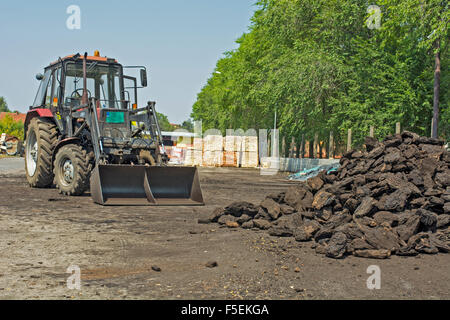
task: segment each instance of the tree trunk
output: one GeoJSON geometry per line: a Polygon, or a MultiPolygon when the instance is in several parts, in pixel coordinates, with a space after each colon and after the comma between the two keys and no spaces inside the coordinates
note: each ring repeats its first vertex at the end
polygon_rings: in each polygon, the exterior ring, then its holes
{"type": "Polygon", "coordinates": [[[319,141],[318,140],[318,133],[316,133],[314,134],[313,147],[313,154],[312,158],[318,158],[319,141]]]}
{"type": "Polygon", "coordinates": [[[291,140],[290,151],[289,158],[295,158],[296,156],[297,151],[295,139],[293,136],[291,140]]]}
{"type": "Polygon", "coordinates": [[[329,145],[328,158],[334,158],[334,135],[333,131],[330,131],[329,145]]]}
{"type": "Polygon", "coordinates": [[[438,39],[436,42],[435,64],[434,81],[434,89],[433,110],[432,133],[432,138],[438,138],[438,131],[439,109],[439,103],[440,81],[440,42],[438,39]]]}
{"type": "Polygon", "coordinates": [[[299,151],[299,158],[304,158],[305,152],[305,136],[303,133],[302,135],[299,151]]]}

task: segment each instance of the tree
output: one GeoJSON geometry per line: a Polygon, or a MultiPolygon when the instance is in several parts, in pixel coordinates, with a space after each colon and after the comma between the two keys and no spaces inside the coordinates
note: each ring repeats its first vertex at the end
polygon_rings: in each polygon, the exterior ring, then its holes
{"type": "Polygon", "coordinates": [[[24,126],[22,122],[18,121],[14,121],[13,117],[11,115],[7,114],[7,115],[3,117],[0,121],[0,134],[5,133],[9,135],[18,137],[18,138],[22,139],[24,135],[24,126]]]}
{"type": "Polygon", "coordinates": [[[158,113],[157,111],[157,116],[159,124],[161,131],[173,131],[173,128],[169,121],[167,116],[161,113],[158,113]]]}
{"type": "Polygon", "coordinates": [[[448,14],[448,4],[439,0],[375,0],[382,12],[380,29],[369,29],[366,23],[368,16],[368,2],[364,0],[259,0],[248,31],[237,40],[238,48],[225,54],[217,63],[216,68],[198,95],[191,116],[194,120],[203,120],[203,130],[214,128],[224,131],[229,128],[256,129],[272,128],[276,109],[277,125],[281,133],[288,141],[292,138],[312,140],[317,133],[320,141],[326,142],[332,129],[336,143],[345,143],[347,129],[352,128],[354,146],[362,144],[372,125],[376,128],[375,133],[379,138],[394,132],[395,122],[400,122],[403,128],[428,136],[434,108],[440,104],[441,110],[439,126],[442,138],[450,136],[449,75],[443,71],[448,70],[447,30],[448,14]],[[441,65],[440,84],[436,79],[437,56],[441,65]]]}
{"type": "MultiPolygon", "coordinates": [[[[447,56],[448,52],[448,22],[450,18],[449,5],[448,1],[436,0],[385,0],[380,2],[389,12],[389,19],[387,25],[384,29],[385,33],[389,36],[395,35],[395,38],[400,40],[411,37],[407,34],[396,32],[402,29],[407,30],[416,36],[414,40],[418,43],[419,47],[424,48],[433,59],[433,102],[432,135],[433,138],[438,138],[439,116],[439,110],[441,91],[441,60],[442,56],[447,56]]],[[[447,125],[444,122],[443,126],[447,125]]]]}
{"type": "Polygon", "coordinates": [[[181,128],[185,129],[190,132],[193,132],[194,128],[194,126],[191,120],[192,119],[189,119],[187,120],[182,123],[181,128]]]}
{"type": "Polygon", "coordinates": [[[7,103],[4,97],[0,97],[0,112],[11,112],[8,107],[7,103]]]}

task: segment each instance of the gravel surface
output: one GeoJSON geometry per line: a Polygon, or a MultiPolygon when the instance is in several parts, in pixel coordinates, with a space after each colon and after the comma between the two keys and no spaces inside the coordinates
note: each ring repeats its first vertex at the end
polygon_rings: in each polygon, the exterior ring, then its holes
{"type": "Polygon", "coordinates": [[[276,176],[261,176],[258,170],[229,168],[199,168],[206,207],[104,207],[94,204],[88,194],[82,197],[63,197],[54,189],[31,189],[25,180],[22,159],[0,159],[0,168],[0,299],[339,299],[450,299],[450,255],[430,255],[407,258],[395,256],[385,260],[378,260],[349,257],[344,260],[333,260],[315,254],[309,244],[296,242],[293,238],[278,238],[269,236],[266,232],[198,224],[196,219],[207,217],[216,206],[223,206],[245,195],[246,200],[258,203],[269,193],[283,191],[293,183],[285,180],[283,173],[276,176]],[[369,276],[366,269],[372,265],[380,266],[381,273],[381,290],[368,290],[366,282],[369,276]],[[81,290],[67,289],[67,267],[77,265],[81,272],[81,290]]]}
{"type": "Polygon", "coordinates": [[[23,173],[23,175],[25,175],[24,164],[24,158],[8,157],[0,159],[0,175],[3,174],[19,174],[23,173]]]}

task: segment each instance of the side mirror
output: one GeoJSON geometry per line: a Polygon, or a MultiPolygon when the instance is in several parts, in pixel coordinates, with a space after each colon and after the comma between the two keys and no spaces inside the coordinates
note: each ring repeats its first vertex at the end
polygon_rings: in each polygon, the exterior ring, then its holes
{"type": "Polygon", "coordinates": [[[147,73],[145,69],[140,69],[141,86],[143,87],[147,87],[147,73]]]}
{"type": "Polygon", "coordinates": [[[44,75],[40,73],[36,74],[36,78],[39,82],[40,81],[44,78],[44,75]]]}

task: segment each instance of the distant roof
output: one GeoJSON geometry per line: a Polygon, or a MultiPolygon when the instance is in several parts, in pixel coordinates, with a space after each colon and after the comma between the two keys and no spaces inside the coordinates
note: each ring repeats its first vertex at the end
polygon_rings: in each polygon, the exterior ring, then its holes
{"type": "Polygon", "coordinates": [[[187,132],[173,132],[163,131],[161,132],[162,136],[179,137],[194,137],[195,135],[195,133],[187,132]]]}
{"type": "Polygon", "coordinates": [[[2,119],[7,115],[11,115],[14,121],[18,122],[19,121],[23,123],[24,123],[26,116],[26,114],[20,113],[16,112],[18,113],[12,112],[14,113],[4,112],[0,112],[0,120],[2,119]]]}

